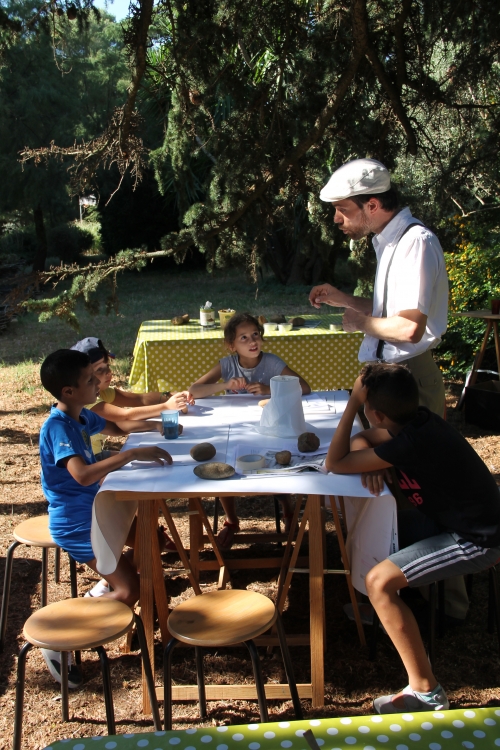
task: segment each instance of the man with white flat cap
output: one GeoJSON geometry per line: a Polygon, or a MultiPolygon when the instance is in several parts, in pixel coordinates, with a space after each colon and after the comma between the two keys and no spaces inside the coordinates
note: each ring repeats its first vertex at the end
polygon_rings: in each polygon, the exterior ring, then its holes
{"type": "Polygon", "coordinates": [[[445,407],[445,392],[441,373],[434,361],[431,352],[439,343],[447,325],[448,283],[443,251],[436,236],[411,214],[409,208],[400,208],[397,194],[391,185],[390,174],[383,164],[373,159],[358,159],[346,163],[335,171],[320,194],[321,200],[333,203],[335,210],[334,221],[349,239],[357,240],[373,233],[373,246],[378,259],[373,300],[347,294],[327,283],[314,287],[309,296],[311,304],[318,309],[322,303],[346,308],[343,320],[344,331],[363,331],[366,335],[359,350],[359,361],[364,362],[376,360],[407,365],[417,381],[421,404],[443,417],[445,407]]]}
{"type": "MultiPolygon", "coordinates": [[[[335,210],[334,221],[350,239],[358,240],[371,234],[377,261],[373,300],[354,296],[327,284],[315,286],[309,294],[310,304],[319,309],[322,303],[346,308],[342,325],[347,332],[362,331],[365,335],[358,355],[360,362],[382,361],[407,365],[418,384],[420,406],[425,406],[442,417],[445,412],[445,391],[442,375],[433,358],[432,351],[440,342],[447,326],[448,282],[443,252],[438,238],[405,208],[400,208],[398,195],[392,186],[389,171],[380,161],[366,158],[348,162],[334,172],[320,194],[321,200],[333,203],[335,210]]],[[[447,580],[445,592],[445,613],[457,619],[464,619],[468,608],[468,599],[462,576],[447,580]]],[[[363,479],[376,495],[383,485],[382,479],[374,476],[363,479]]]]}

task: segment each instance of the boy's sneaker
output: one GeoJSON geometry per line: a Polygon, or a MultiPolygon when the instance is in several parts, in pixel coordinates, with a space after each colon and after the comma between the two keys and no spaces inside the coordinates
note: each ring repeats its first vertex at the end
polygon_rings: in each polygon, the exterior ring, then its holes
{"type": "Polygon", "coordinates": [[[109,587],[108,583],[104,580],[100,580],[91,590],[87,591],[84,597],[91,597],[95,598],[100,597],[109,592],[109,587]]]}
{"type": "MultiPolygon", "coordinates": [[[[40,649],[44,658],[50,673],[55,680],[61,685],[61,656],[60,652],[47,649],[40,649]]],[[[80,687],[82,683],[82,676],[80,671],[76,665],[73,662],[71,652],[68,656],[68,687],[71,689],[76,689],[80,687]]]]}
{"type": "Polygon", "coordinates": [[[449,709],[449,702],[443,688],[438,684],[434,690],[427,693],[420,693],[412,690],[410,686],[405,687],[400,693],[387,696],[383,696],[374,700],[373,704],[375,711],[379,714],[388,714],[410,712],[436,711],[449,709]]]}

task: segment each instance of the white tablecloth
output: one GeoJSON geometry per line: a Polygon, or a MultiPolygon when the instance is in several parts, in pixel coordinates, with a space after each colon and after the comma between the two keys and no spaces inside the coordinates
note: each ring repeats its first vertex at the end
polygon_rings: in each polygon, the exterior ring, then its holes
{"type": "MultiPolygon", "coordinates": [[[[268,448],[279,450],[289,447],[284,440],[261,435],[256,429],[260,420],[261,408],[257,405],[261,397],[236,395],[199,400],[186,416],[181,414],[179,420],[184,426],[184,433],[176,440],[165,440],[156,432],[129,435],[124,448],[158,444],[173,456],[173,466],[145,466],[139,462],[133,462],[106,477],[94,503],[92,530],[92,545],[97,558],[97,567],[104,576],[114,571],[137,506],[137,502],[114,502],[105,491],[153,492],[163,494],[165,498],[175,495],[217,496],[221,494],[244,495],[248,493],[261,494],[298,494],[339,495],[356,498],[370,498],[368,491],[362,486],[360,475],[340,475],[311,472],[276,477],[264,475],[249,477],[237,475],[225,480],[212,481],[199,478],[192,472],[197,463],[189,456],[190,447],[201,442],[211,442],[218,452],[212,460],[224,462],[232,460],[237,446],[258,446],[260,452],[268,448]]],[[[328,446],[349,397],[347,391],[333,391],[303,397],[306,422],[311,425],[323,445],[328,446]],[[330,410],[321,410],[322,398],[330,410]]],[[[386,518],[389,531],[380,542],[376,539],[368,557],[372,560],[385,558],[392,551],[388,539],[393,537],[393,502],[379,503],[381,513],[377,512],[378,497],[368,501],[382,526],[386,518]]],[[[348,506],[352,521],[356,501],[351,501],[348,506]]],[[[352,433],[362,430],[361,422],[357,418],[352,433]]],[[[367,571],[362,571],[356,577],[361,583],[367,571]]],[[[364,515],[370,518],[372,513],[365,508],[364,515]]],[[[369,535],[363,534],[364,546],[369,535]]],[[[351,550],[357,549],[350,539],[351,550]]],[[[392,497],[386,488],[383,494],[392,497]]]]}

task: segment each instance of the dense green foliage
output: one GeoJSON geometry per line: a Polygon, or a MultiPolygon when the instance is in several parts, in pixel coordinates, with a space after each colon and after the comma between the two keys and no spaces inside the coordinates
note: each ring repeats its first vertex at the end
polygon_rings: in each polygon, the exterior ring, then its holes
{"type": "MultiPolygon", "coordinates": [[[[14,227],[36,226],[38,253],[34,259],[36,269],[43,269],[47,250],[47,229],[78,216],[78,199],[69,195],[68,165],[53,159],[42,167],[33,163],[21,164],[18,153],[25,147],[36,148],[47,146],[53,141],[68,147],[76,140],[88,139],[104,129],[117,103],[124,95],[127,83],[127,66],[121,50],[123,46],[120,28],[106,16],[99,22],[90,18],[88,27],[80,30],[64,17],[60,32],[55,36],[51,28],[33,28],[29,25],[4,52],[0,67],[0,170],[4,178],[0,182],[0,215],[14,227]]],[[[8,3],[7,10],[25,21],[33,16],[40,3],[34,2],[8,3]]]]}
{"type": "MultiPolygon", "coordinates": [[[[418,0],[352,1],[262,0],[244,4],[235,0],[173,1],[156,17],[156,41],[149,55],[149,98],[168,110],[165,144],[152,155],[162,192],[175,191],[182,230],[165,238],[162,245],[181,255],[192,241],[206,253],[209,263],[223,265],[228,258],[239,258],[253,270],[265,261],[283,282],[332,277],[336,255],[342,240],[332,227],[332,208],[318,202],[318,193],[332,169],[350,158],[369,155],[383,160],[391,169],[409,205],[428,223],[441,226],[444,246],[451,251],[455,237],[446,220],[459,206],[466,212],[496,201],[498,164],[500,6],[487,2],[418,0]]],[[[354,260],[361,273],[361,287],[366,287],[373,271],[360,248],[354,248],[354,260]]]]}

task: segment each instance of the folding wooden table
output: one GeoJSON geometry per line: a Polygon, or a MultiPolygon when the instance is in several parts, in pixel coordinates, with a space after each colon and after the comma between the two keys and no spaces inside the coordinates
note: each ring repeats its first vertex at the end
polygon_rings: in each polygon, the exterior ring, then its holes
{"type": "MultiPolygon", "coordinates": [[[[307,525],[309,530],[309,555],[308,572],[310,595],[310,634],[296,643],[310,643],[311,663],[311,683],[298,685],[300,697],[311,699],[314,706],[324,705],[324,651],[325,647],[324,596],[324,565],[322,496],[370,496],[358,477],[310,472],[277,477],[261,476],[249,478],[238,475],[222,481],[209,481],[197,478],[192,471],[195,465],[188,452],[193,444],[204,441],[212,442],[217,450],[215,461],[231,461],[239,444],[254,441],[260,447],[268,441],[254,429],[260,418],[257,396],[228,396],[202,400],[186,415],[180,415],[185,431],[179,439],[172,441],[160,440],[157,433],[135,434],[129,437],[126,447],[159,444],[171,453],[174,459],[173,466],[143,468],[139,463],[130,465],[107,476],[94,504],[93,543],[101,573],[112,572],[101,567],[100,559],[110,561],[110,548],[105,545],[108,537],[116,558],[121,552],[119,528],[122,514],[126,517],[125,527],[138,507],[139,562],[141,574],[140,605],[151,655],[153,651],[153,608],[155,602],[163,641],[168,641],[168,606],[156,532],[159,508],[171,498],[191,498],[191,512],[204,516],[200,498],[211,496],[250,496],[280,493],[306,495],[307,500],[299,533],[302,537],[307,525]]],[[[349,395],[338,391],[322,394],[331,411],[315,414],[305,413],[306,418],[320,438],[322,444],[328,445],[349,395]]],[[[207,699],[249,699],[256,697],[255,686],[241,685],[207,686],[207,699]]],[[[174,687],[174,700],[194,700],[198,689],[194,686],[174,687]]],[[[269,698],[285,699],[289,696],[288,685],[267,685],[266,692],[269,698]]],[[[189,557],[182,559],[197,594],[196,572],[191,570],[189,557]]],[[[285,596],[292,571],[285,570],[279,597],[285,596]]],[[[290,543],[287,547],[289,566],[295,569],[298,551],[292,556],[290,543]]],[[[261,638],[260,645],[273,645],[273,634],[261,638]]],[[[144,710],[148,710],[147,695],[145,691],[144,710]]],[[[219,565],[222,569],[226,563],[222,558],[219,565]]],[[[162,689],[158,689],[158,697],[162,697],[162,689]]],[[[362,427],[358,421],[355,432],[362,427]]],[[[289,642],[294,645],[293,635],[289,642]]]]}

